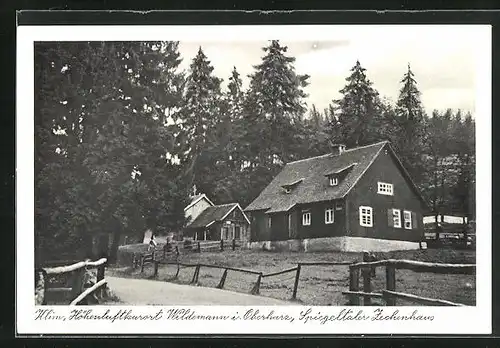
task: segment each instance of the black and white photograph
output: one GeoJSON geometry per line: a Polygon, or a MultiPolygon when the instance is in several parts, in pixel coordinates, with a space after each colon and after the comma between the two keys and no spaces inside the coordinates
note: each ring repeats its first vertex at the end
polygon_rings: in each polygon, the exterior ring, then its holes
{"type": "MultiPolygon", "coordinates": [[[[124,308],[143,308],[171,320],[196,311],[178,312],[169,308],[240,308],[234,316],[272,332],[265,320],[290,315],[290,327],[278,330],[311,330],[315,319],[321,330],[329,330],[319,317],[331,315],[328,320],[367,320],[367,331],[380,332],[382,316],[401,321],[405,331],[419,326],[438,332],[439,313],[453,319],[460,311],[488,309],[489,278],[490,202],[478,192],[489,184],[489,147],[490,67],[488,28],[477,26],[333,25],[313,27],[204,27],[169,30],[151,27],[130,28],[130,39],[122,31],[75,29],[73,35],[55,26],[48,36],[31,27],[31,38],[17,48],[28,47],[24,60],[32,65],[22,74],[33,81],[22,87],[30,91],[18,99],[17,125],[23,125],[29,156],[17,160],[27,165],[29,182],[18,183],[18,209],[31,205],[33,213],[18,215],[17,245],[25,254],[34,246],[33,263],[18,264],[17,282],[25,282],[22,301],[31,309],[27,316],[38,325],[78,325],[57,312],[65,308],[92,309],[96,317],[82,313],[82,320],[98,318],[101,307],[132,317],[124,308]]],[[[177,322],[188,330],[204,330],[188,322],[177,322]]],[[[119,326],[119,320],[105,324],[119,326]]]]}

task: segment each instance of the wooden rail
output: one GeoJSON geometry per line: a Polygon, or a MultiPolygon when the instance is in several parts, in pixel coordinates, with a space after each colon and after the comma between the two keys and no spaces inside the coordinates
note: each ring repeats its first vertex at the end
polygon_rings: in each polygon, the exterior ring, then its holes
{"type": "Polygon", "coordinates": [[[85,260],[67,266],[49,267],[43,268],[36,271],[36,275],[35,303],[38,305],[43,305],[47,303],[46,295],[50,293],[54,293],[66,295],[67,293],[72,299],[70,304],[79,304],[84,299],[91,295],[98,293],[96,299],[102,295],[101,291],[106,282],[104,278],[107,259],[103,258],[96,261],[85,260]],[[70,275],[69,287],[49,287],[48,277],[70,275]],[[85,288],[85,280],[88,275],[86,271],[97,267],[96,283],[89,288],[85,288]]]}
{"type": "Polygon", "coordinates": [[[475,274],[476,268],[476,264],[451,264],[431,263],[418,261],[408,260],[387,259],[385,260],[370,262],[362,262],[350,265],[351,268],[364,268],[368,267],[370,268],[380,266],[390,266],[399,269],[407,269],[416,272],[436,273],[447,274],[475,274]]]}
{"type": "Polygon", "coordinates": [[[93,285],[92,287],[88,288],[70,303],[70,305],[75,305],[79,304],[82,300],[96,291],[108,283],[107,282],[105,279],[102,279],[102,280],[93,285]]]}
{"type": "MultiPolygon", "coordinates": [[[[132,265],[133,268],[140,266],[142,274],[146,265],[153,265],[155,270],[155,276],[157,273],[157,262],[163,263],[167,259],[169,254],[175,254],[178,259],[180,254],[178,245],[174,245],[170,244],[173,248],[171,250],[167,250],[167,244],[162,248],[158,249],[138,255],[134,254],[132,265]]],[[[200,242],[194,242],[186,249],[191,251],[200,252],[203,250],[208,250],[216,248],[224,252],[224,239],[219,241],[204,241],[203,244],[200,242]]],[[[234,251],[237,247],[241,246],[235,242],[237,241],[233,239],[231,243],[231,249],[234,251]]]]}
{"type": "Polygon", "coordinates": [[[102,258],[96,261],[83,261],[67,266],[62,266],[51,268],[44,268],[45,271],[47,275],[51,275],[67,273],[81,269],[86,267],[89,268],[96,267],[104,265],[107,261],[107,259],[106,258],[102,258]]]}
{"type": "MultiPolygon", "coordinates": [[[[178,258],[176,261],[165,261],[160,263],[162,264],[178,266],[174,279],[178,278],[181,267],[186,268],[196,268],[190,282],[192,284],[197,284],[199,279],[199,275],[202,268],[220,269],[224,271],[216,288],[223,289],[226,282],[229,271],[256,275],[257,279],[250,292],[252,294],[259,294],[262,281],[262,279],[293,272],[296,272],[293,288],[292,298],[294,301],[297,297],[297,293],[300,280],[300,275],[302,267],[307,266],[349,266],[353,264],[353,262],[339,262],[335,261],[329,262],[301,262],[297,264],[297,266],[275,272],[265,274],[262,272],[252,270],[233,267],[199,263],[195,264],[181,263],[178,258]]],[[[158,271],[157,268],[158,261],[155,266],[154,276],[156,276],[158,271]]]]}
{"type": "MultiPolygon", "coordinates": [[[[222,240],[218,241],[195,241],[190,245],[190,249],[197,252],[201,252],[203,250],[219,249],[220,251],[224,251],[225,247],[225,240],[222,240]]],[[[234,238],[231,242],[230,247],[233,251],[237,248],[241,247],[241,245],[237,243],[235,239],[234,238]]]]}
{"type": "Polygon", "coordinates": [[[462,304],[452,302],[444,300],[428,298],[396,291],[396,269],[404,269],[411,270],[415,272],[421,272],[443,274],[459,274],[474,275],[476,271],[476,264],[450,264],[432,263],[409,260],[397,260],[393,259],[374,261],[372,256],[365,252],[363,256],[363,262],[353,264],[349,266],[349,290],[342,293],[350,297],[350,305],[360,305],[360,298],[363,298],[363,305],[367,306],[371,305],[371,299],[375,297],[383,299],[387,306],[395,306],[397,298],[428,305],[437,305],[462,306],[462,304]],[[371,280],[375,275],[375,271],[377,267],[385,267],[386,288],[381,294],[372,292],[371,280]],[[360,289],[359,279],[361,274],[363,281],[363,288],[360,289]]]}
{"type": "Polygon", "coordinates": [[[428,298],[410,294],[392,291],[387,290],[383,290],[381,295],[385,298],[389,298],[392,297],[399,298],[419,303],[420,304],[424,304],[444,306],[464,306],[463,304],[451,302],[452,301],[443,300],[428,298]]]}
{"type": "Polygon", "coordinates": [[[371,292],[369,293],[361,291],[343,291],[342,294],[347,295],[366,296],[378,298],[382,298],[384,294],[380,293],[373,293],[371,292]]]}
{"type": "Polygon", "coordinates": [[[263,278],[268,277],[279,275],[291,272],[297,271],[298,266],[296,267],[291,268],[276,272],[265,274],[264,273],[263,278]]]}
{"type": "Polygon", "coordinates": [[[341,265],[349,266],[353,264],[353,262],[345,261],[347,262],[342,261],[344,262],[300,262],[300,265],[305,266],[343,266],[341,265]]]}

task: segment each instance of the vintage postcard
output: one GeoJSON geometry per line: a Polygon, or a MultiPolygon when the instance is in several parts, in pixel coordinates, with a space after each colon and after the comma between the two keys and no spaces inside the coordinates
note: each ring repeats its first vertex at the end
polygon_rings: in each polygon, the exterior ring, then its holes
{"type": "Polygon", "coordinates": [[[16,302],[17,334],[161,334],[491,334],[491,27],[476,25],[126,26],[20,26],[17,31],[17,163],[16,302]]]}

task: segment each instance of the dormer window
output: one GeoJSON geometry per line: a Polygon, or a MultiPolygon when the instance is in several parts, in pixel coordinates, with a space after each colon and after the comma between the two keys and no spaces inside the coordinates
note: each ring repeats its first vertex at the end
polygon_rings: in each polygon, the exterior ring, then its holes
{"type": "Polygon", "coordinates": [[[337,186],[338,184],[338,178],[334,176],[332,176],[329,178],[329,182],[330,186],[337,186]]]}
{"type": "Polygon", "coordinates": [[[282,187],[287,194],[291,193],[293,189],[303,181],[302,177],[301,179],[295,181],[284,185],[282,185],[282,187]]]}
{"type": "Polygon", "coordinates": [[[352,163],[348,165],[343,167],[332,169],[326,172],[324,175],[328,178],[329,186],[337,186],[341,180],[342,181],[345,178],[354,167],[357,163],[352,163]]]}

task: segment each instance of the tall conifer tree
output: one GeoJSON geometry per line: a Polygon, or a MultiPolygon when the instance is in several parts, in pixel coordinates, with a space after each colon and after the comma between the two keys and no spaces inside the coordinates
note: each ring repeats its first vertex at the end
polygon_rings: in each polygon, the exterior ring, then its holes
{"type": "Polygon", "coordinates": [[[402,159],[403,163],[416,182],[420,184],[423,179],[424,171],[424,165],[422,155],[422,150],[424,143],[425,113],[422,106],[420,96],[420,92],[417,87],[417,83],[409,64],[408,69],[401,81],[402,85],[396,105],[395,132],[395,138],[392,139],[397,151],[402,159]]]}
{"type": "Polygon", "coordinates": [[[244,131],[240,139],[239,150],[243,161],[241,167],[244,177],[248,178],[247,191],[245,199],[247,204],[257,195],[286,162],[296,159],[299,155],[301,141],[296,131],[307,109],[305,102],[306,94],[304,89],[308,84],[309,76],[296,73],[294,66],[295,58],[287,55],[287,47],[281,45],[278,40],[273,40],[263,49],[265,53],[260,64],[256,65],[254,73],[249,76],[250,82],[244,104],[244,116],[241,124],[244,131]]]}
{"type": "Polygon", "coordinates": [[[353,147],[360,146],[372,143],[381,139],[380,133],[382,124],[379,95],[377,91],[372,87],[373,83],[366,76],[366,70],[361,65],[358,60],[351,70],[351,74],[346,78],[347,84],[340,92],[343,96],[338,100],[334,100],[337,107],[337,119],[340,135],[343,141],[347,147],[353,147]]]}

